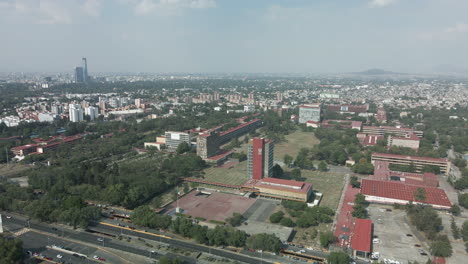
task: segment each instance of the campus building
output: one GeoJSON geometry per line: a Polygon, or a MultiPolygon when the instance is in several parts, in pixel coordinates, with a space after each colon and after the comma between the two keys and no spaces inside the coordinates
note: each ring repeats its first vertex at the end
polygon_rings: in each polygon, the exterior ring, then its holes
{"type": "Polygon", "coordinates": [[[361,186],[361,192],[365,197],[366,201],[373,203],[390,204],[407,204],[411,202],[415,204],[427,204],[437,209],[450,209],[451,203],[443,189],[406,184],[401,182],[385,181],[379,181],[364,179],[363,178],[361,186]],[[420,188],[424,189],[425,195],[425,199],[422,201],[417,201],[415,195],[420,188]]]}
{"type": "Polygon", "coordinates": [[[433,188],[439,187],[439,182],[436,175],[433,173],[412,173],[408,172],[394,171],[390,170],[388,162],[380,161],[374,161],[374,174],[369,176],[369,179],[373,180],[386,181],[390,181],[401,182],[407,184],[420,186],[435,187],[433,188]]]}
{"type": "Polygon", "coordinates": [[[372,153],[371,160],[374,165],[376,161],[384,161],[390,164],[407,165],[413,164],[415,166],[416,172],[421,172],[424,166],[435,166],[439,167],[441,173],[448,175],[451,167],[451,163],[448,159],[436,158],[423,157],[413,156],[400,155],[381,153],[372,153]]]}
{"type": "Polygon", "coordinates": [[[368,104],[360,105],[356,105],[343,104],[339,105],[327,105],[327,110],[332,111],[343,113],[364,113],[368,111],[369,110],[369,106],[368,104]]]}
{"type": "Polygon", "coordinates": [[[292,200],[296,201],[307,202],[313,192],[311,184],[306,182],[301,182],[297,181],[280,179],[274,178],[264,178],[259,180],[255,179],[251,179],[246,182],[241,188],[242,191],[247,192],[251,192],[256,194],[260,197],[264,197],[269,198],[283,200],[292,200]]]}
{"type": "Polygon", "coordinates": [[[383,136],[386,134],[394,135],[395,136],[404,137],[410,134],[414,134],[420,138],[423,137],[423,131],[418,131],[408,128],[395,127],[383,126],[363,126],[361,131],[365,134],[381,135],[383,136]]]}
{"type": "Polygon", "coordinates": [[[299,106],[299,122],[300,124],[304,124],[308,121],[312,121],[319,122],[321,118],[321,105],[319,104],[307,104],[299,106]]]}
{"type": "Polygon", "coordinates": [[[248,179],[254,179],[259,180],[266,177],[271,177],[273,165],[274,144],[271,140],[262,138],[254,138],[250,140],[248,151],[248,179]]]}
{"type": "Polygon", "coordinates": [[[222,151],[220,149],[221,145],[225,144],[237,137],[239,137],[248,133],[252,130],[259,128],[262,124],[262,121],[259,119],[255,119],[248,122],[243,123],[238,126],[223,132],[221,132],[222,126],[216,127],[199,134],[197,138],[197,155],[206,160],[210,161],[209,157],[220,155],[222,151]]]}
{"type": "Polygon", "coordinates": [[[184,142],[188,144],[190,146],[191,144],[192,136],[190,132],[175,132],[167,131],[169,132],[165,132],[166,144],[168,150],[171,151],[175,151],[179,145],[180,144],[184,142]]]}
{"type": "Polygon", "coordinates": [[[411,148],[412,149],[417,151],[419,148],[420,142],[420,138],[414,134],[412,133],[403,137],[389,136],[387,145],[390,147],[394,146],[411,148]]]}
{"type": "Polygon", "coordinates": [[[371,219],[362,219],[356,218],[353,232],[353,236],[350,237],[351,243],[351,247],[353,251],[353,256],[355,257],[370,258],[372,250],[373,225],[371,219]]]}

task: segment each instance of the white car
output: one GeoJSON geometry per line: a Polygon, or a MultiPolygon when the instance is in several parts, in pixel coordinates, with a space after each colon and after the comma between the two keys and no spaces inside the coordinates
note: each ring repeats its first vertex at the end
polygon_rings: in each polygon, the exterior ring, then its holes
{"type": "Polygon", "coordinates": [[[63,256],[59,254],[55,257],[57,257],[59,259],[63,258],[63,256]]]}
{"type": "Polygon", "coordinates": [[[379,244],[380,242],[381,241],[377,238],[374,238],[372,242],[375,244],[379,244]]]}
{"type": "Polygon", "coordinates": [[[102,238],[97,238],[97,240],[101,242],[105,240],[102,238]]]}
{"type": "Polygon", "coordinates": [[[99,260],[99,257],[96,255],[94,255],[93,258],[97,260],[99,260]]]}
{"type": "Polygon", "coordinates": [[[7,215],[6,217],[7,219],[11,219],[11,216],[7,215]]]}

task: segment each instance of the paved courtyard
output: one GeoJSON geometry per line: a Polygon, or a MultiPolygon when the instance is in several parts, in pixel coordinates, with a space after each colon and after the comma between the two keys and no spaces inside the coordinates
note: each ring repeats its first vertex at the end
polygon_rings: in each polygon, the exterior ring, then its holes
{"type": "MultiPolygon", "coordinates": [[[[216,192],[212,192],[208,195],[202,193],[194,190],[178,200],[178,205],[182,209],[181,213],[191,215],[193,218],[200,217],[210,220],[224,221],[235,213],[244,214],[256,201],[256,199],[216,192]]],[[[175,209],[177,206],[177,202],[172,202],[165,210],[170,214],[174,213],[175,209]]]]}

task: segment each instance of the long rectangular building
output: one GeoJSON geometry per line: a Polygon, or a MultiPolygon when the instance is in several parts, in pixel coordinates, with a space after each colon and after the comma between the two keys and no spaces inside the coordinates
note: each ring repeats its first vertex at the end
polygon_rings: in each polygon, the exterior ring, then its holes
{"type": "Polygon", "coordinates": [[[362,179],[361,192],[365,197],[366,201],[375,203],[390,204],[407,204],[410,202],[417,204],[427,204],[439,209],[450,209],[451,203],[444,190],[437,188],[412,185],[404,184],[406,183],[387,181],[379,181],[364,179],[362,179]],[[424,189],[426,198],[422,201],[416,199],[415,194],[419,188],[424,189]]]}
{"type": "Polygon", "coordinates": [[[248,180],[241,188],[242,191],[256,193],[258,196],[282,200],[291,200],[296,201],[307,202],[313,191],[311,183],[297,181],[280,179],[274,178],[264,178],[259,180],[253,179],[248,180]]]}
{"type": "Polygon", "coordinates": [[[440,172],[444,173],[444,174],[448,175],[451,167],[451,163],[448,159],[436,158],[423,157],[413,156],[400,155],[381,153],[372,153],[371,160],[373,164],[377,161],[384,161],[390,164],[407,165],[413,164],[416,168],[416,172],[422,172],[423,167],[428,165],[431,166],[436,166],[440,168],[440,172]]]}
{"type": "Polygon", "coordinates": [[[414,134],[420,138],[424,137],[423,136],[423,131],[419,131],[408,128],[391,127],[387,126],[363,126],[362,128],[362,132],[366,134],[381,135],[389,134],[401,137],[409,136],[410,134],[414,134]]]}

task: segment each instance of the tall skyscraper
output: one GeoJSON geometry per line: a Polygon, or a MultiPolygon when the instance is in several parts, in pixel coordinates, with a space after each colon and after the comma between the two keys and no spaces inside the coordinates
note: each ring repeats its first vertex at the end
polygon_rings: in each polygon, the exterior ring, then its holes
{"type": "Polygon", "coordinates": [[[88,82],[89,80],[87,65],[87,60],[84,56],[82,59],[83,65],[83,76],[84,82],[88,82]]]}
{"type": "Polygon", "coordinates": [[[79,122],[83,121],[83,111],[80,104],[69,104],[69,120],[72,122],[79,122]]]}
{"type": "Polygon", "coordinates": [[[74,79],[75,83],[80,83],[84,82],[84,72],[82,67],[76,67],[74,73],[74,79]]]}
{"type": "Polygon", "coordinates": [[[272,140],[261,138],[252,138],[249,144],[248,153],[248,177],[252,179],[259,180],[266,177],[271,177],[272,173],[273,164],[274,158],[273,156],[274,152],[274,144],[272,140]]]}

